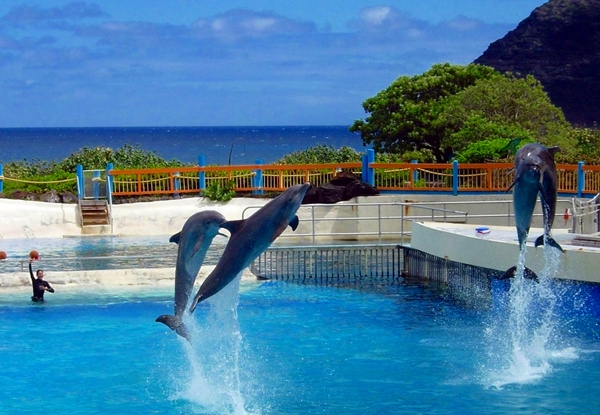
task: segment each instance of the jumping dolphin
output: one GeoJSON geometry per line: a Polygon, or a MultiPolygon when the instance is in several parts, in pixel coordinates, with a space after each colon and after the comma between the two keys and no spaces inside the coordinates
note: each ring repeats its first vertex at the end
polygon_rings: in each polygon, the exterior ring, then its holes
{"type": "Polygon", "coordinates": [[[218,212],[210,210],[205,210],[192,215],[185,223],[181,231],[173,235],[168,241],[178,243],[178,251],[175,275],[174,315],[162,315],[156,318],[156,322],[162,322],[181,336],[189,339],[189,334],[182,320],[182,316],[185,311],[197,276],[214,237],[218,234],[225,236],[219,232],[221,225],[226,222],[226,218],[218,212]]]}
{"type": "MultiPolygon", "coordinates": [[[[542,145],[533,143],[525,145],[518,150],[515,157],[515,179],[507,191],[514,187],[513,194],[513,202],[515,214],[515,218],[520,250],[524,249],[537,199],[539,192],[542,207],[544,228],[544,233],[534,241],[536,247],[545,243],[564,252],[562,248],[552,237],[550,233],[553,223],[555,214],[557,194],[557,174],[553,156],[560,150],[557,146],[548,148],[542,145]]],[[[517,268],[513,266],[503,274],[500,279],[511,278],[517,268]]],[[[525,277],[537,280],[537,274],[525,267],[525,277]]]]}
{"type": "Polygon", "coordinates": [[[228,284],[270,246],[273,241],[285,230],[288,225],[294,230],[298,227],[299,220],[296,214],[308,189],[311,184],[304,184],[290,187],[280,195],[269,202],[247,219],[226,222],[220,226],[230,231],[231,235],[224,252],[215,268],[200,287],[190,307],[190,312],[194,311],[198,303],[216,294],[228,284]]]}

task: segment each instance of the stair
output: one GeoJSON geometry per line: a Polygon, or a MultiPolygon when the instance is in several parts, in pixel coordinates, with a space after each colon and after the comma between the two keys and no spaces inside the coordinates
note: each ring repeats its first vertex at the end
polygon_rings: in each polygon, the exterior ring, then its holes
{"type": "Polygon", "coordinates": [[[103,200],[99,201],[81,200],[79,203],[82,227],[98,225],[110,225],[110,212],[107,201],[103,200]]]}
{"type": "Polygon", "coordinates": [[[572,239],[571,244],[576,246],[589,247],[600,248],[600,237],[596,236],[588,235],[578,235],[572,239]]]}

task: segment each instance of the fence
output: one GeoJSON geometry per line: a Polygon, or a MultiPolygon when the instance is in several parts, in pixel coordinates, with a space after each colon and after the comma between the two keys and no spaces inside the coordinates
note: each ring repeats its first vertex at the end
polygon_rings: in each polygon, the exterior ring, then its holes
{"type": "MultiPolygon", "coordinates": [[[[204,156],[199,157],[198,166],[171,168],[137,169],[127,170],[115,169],[110,165],[92,178],[95,189],[110,189],[108,197],[154,195],[202,194],[209,186],[230,187],[237,192],[260,194],[266,192],[280,192],[293,185],[308,182],[316,186],[326,183],[342,171],[351,172],[361,177],[363,181],[374,186],[381,192],[432,192],[452,194],[504,192],[512,182],[514,175],[512,163],[467,164],[451,163],[444,164],[426,163],[375,163],[373,150],[367,150],[362,162],[295,165],[266,165],[206,166],[204,156]],[[107,187],[101,181],[111,181],[107,187]]],[[[581,162],[576,165],[557,165],[558,193],[580,197],[592,197],[600,192],[600,166],[586,166],[581,162]]],[[[89,189],[82,170],[78,168],[78,188],[82,199],[84,189],[89,189]]],[[[2,192],[4,180],[17,180],[3,176],[0,163],[0,192],[2,192]]]]}
{"type": "MultiPolygon", "coordinates": [[[[131,196],[135,195],[201,193],[208,187],[212,185],[228,186],[237,192],[245,192],[257,194],[265,192],[280,192],[293,185],[308,182],[316,186],[327,183],[341,171],[352,172],[382,192],[429,192],[446,193],[456,195],[460,193],[505,192],[513,181],[514,176],[513,163],[465,164],[461,165],[457,162],[446,164],[422,163],[376,163],[367,154],[362,163],[340,163],[297,165],[267,165],[207,166],[201,165],[194,167],[134,170],[118,170],[112,169],[107,172],[113,180],[113,196],[131,196]]],[[[558,192],[579,197],[590,196],[600,193],[600,166],[587,166],[580,163],[576,165],[557,165],[558,183],[558,192]]]]}

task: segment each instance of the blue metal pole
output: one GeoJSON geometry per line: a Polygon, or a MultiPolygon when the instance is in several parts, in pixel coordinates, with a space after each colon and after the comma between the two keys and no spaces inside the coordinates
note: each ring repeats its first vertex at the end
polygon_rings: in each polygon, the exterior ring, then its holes
{"type": "MultiPolygon", "coordinates": [[[[198,176],[200,193],[201,193],[205,190],[206,186],[206,180],[205,173],[204,171],[200,171],[198,176]]],[[[206,165],[206,159],[205,155],[199,155],[198,158],[198,166],[203,167],[207,166],[206,165]]]]}
{"type": "MultiPolygon", "coordinates": [[[[257,169],[253,172],[255,173],[253,177],[252,178],[252,185],[256,190],[252,190],[252,194],[264,194],[264,190],[263,189],[264,185],[263,174],[263,170],[261,169],[257,169]]],[[[256,159],[254,164],[260,165],[264,164],[262,163],[264,162],[260,159],[256,159]]]]}
{"type": "Polygon", "coordinates": [[[366,153],[362,155],[362,169],[361,178],[364,183],[368,183],[368,158],[367,153],[366,153]]]}
{"type": "Polygon", "coordinates": [[[458,181],[459,176],[458,161],[454,159],[453,164],[453,195],[456,196],[458,195],[458,191],[459,179],[458,181]]]}
{"type": "MultiPolygon", "coordinates": [[[[413,172],[413,187],[416,187],[417,182],[419,178],[419,175],[417,170],[415,169],[413,172]]],[[[414,164],[418,164],[418,160],[412,160],[411,162],[414,164]]]]}
{"type": "Polygon", "coordinates": [[[366,183],[367,183],[372,186],[375,186],[375,175],[374,168],[370,164],[375,162],[375,153],[373,149],[367,149],[366,156],[367,154],[367,179],[366,183]]]}
{"type": "Polygon", "coordinates": [[[583,192],[585,189],[585,174],[583,168],[584,163],[585,162],[582,161],[578,162],[577,179],[577,197],[582,197],[583,192]]]}
{"type": "Polygon", "coordinates": [[[180,196],[178,192],[180,189],[180,173],[178,172],[174,172],[174,191],[175,189],[174,197],[177,198],[180,196]]]}
{"type": "Polygon", "coordinates": [[[107,163],[106,170],[107,193],[107,198],[111,203],[112,204],[112,193],[114,189],[114,177],[108,173],[114,169],[114,167],[113,163],[107,163]]]}
{"type": "Polygon", "coordinates": [[[81,164],[78,164],[76,167],[77,182],[78,186],[77,185],[78,192],[78,196],[79,200],[85,199],[84,198],[84,181],[83,168],[81,164]]]}

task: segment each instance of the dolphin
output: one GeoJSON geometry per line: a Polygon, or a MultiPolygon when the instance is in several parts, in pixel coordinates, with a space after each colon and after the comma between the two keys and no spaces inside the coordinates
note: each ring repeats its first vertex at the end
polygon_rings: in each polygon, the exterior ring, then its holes
{"type": "Polygon", "coordinates": [[[221,258],[214,269],[200,287],[191,304],[190,312],[194,311],[198,303],[214,295],[226,286],[239,274],[253,262],[261,253],[265,251],[278,236],[285,230],[288,225],[295,231],[300,221],[296,214],[310,185],[311,184],[294,185],[266,204],[247,219],[226,222],[220,226],[232,233],[221,258]]]}
{"type": "MultiPolygon", "coordinates": [[[[539,194],[542,207],[544,228],[544,233],[535,240],[536,247],[545,243],[564,252],[561,246],[554,240],[550,234],[555,215],[557,192],[557,176],[554,155],[559,151],[558,147],[546,147],[540,144],[531,143],[525,145],[518,150],[515,156],[515,178],[507,191],[514,187],[513,194],[513,203],[515,214],[515,220],[520,250],[524,249],[528,235],[535,206],[539,194]]],[[[503,274],[500,279],[511,278],[517,268],[513,266],[503,274]]],[[[537,280],[537,274],[525,267],[525,278],[537,280]]]]}
{"type": "Polygon", "coordinates": [[[178,250],[175,274],[174,315],[160,315],[155,321],[163,323],[173,330],[179,335],[190,340],[189,334],[182,320],[182,316],[186,309],[197,276],[214,237],[218,234],[227,236],[219,232],[221,225],[226,222],[226,218],[218,212],[211,210],[206,210],[194,214],[185,222],[181,231],[170,237],[169,242],[178,243],[178,250]]]}

